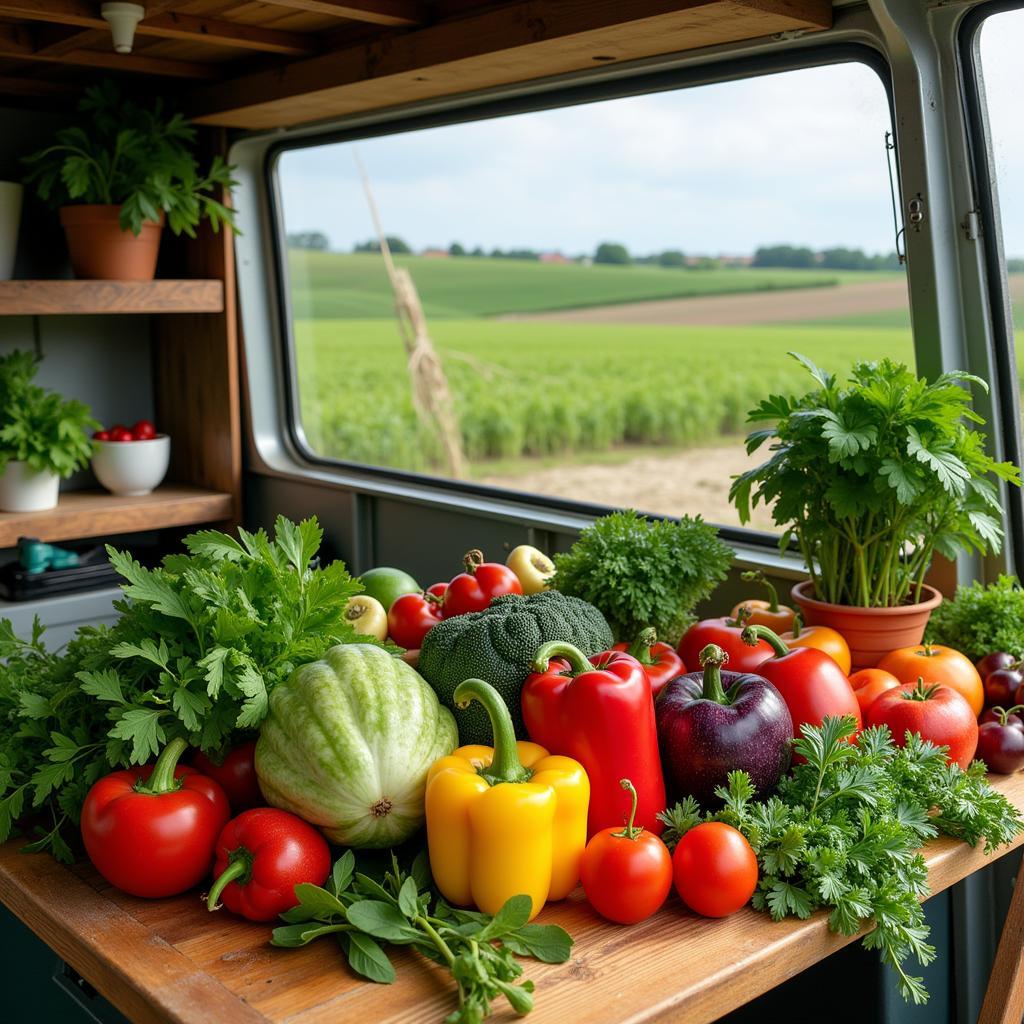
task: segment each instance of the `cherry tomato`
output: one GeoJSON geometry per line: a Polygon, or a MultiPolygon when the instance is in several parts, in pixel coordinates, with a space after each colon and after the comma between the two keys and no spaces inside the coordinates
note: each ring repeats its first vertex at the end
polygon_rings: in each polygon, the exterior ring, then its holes
{"type": "Polygon", "coordinates": [[[620,782],[631,794],[632,808],[626,827],[620,829],[606,828],[595,834],[587,844],[581,863],[581,882],[588,901],[603,916],[620,924],[633,924],[650,917],[662,906],[671,888],[673,877],[672,856],[661,839],[643,828],[633,826],[637,804],[636,790],[627,779],[620,782]]]}
{"type": "Polygon", "coordinates": [[[1019,659],[1007,652],[993,652],[983,657],[975,664],[983,682],[990,673],[999,669],[1015,667],[1019,659]]]}
{"type": "Polygon", "coordinates": [[[129,442],[134,439],[130,430],[120,424],[110,428],[109,435],[109,440],[113,442],[129,442]]]}
{"type": "Polygon", "coordinates": [[[996,718],[985,722],[979,727],[977,757],[984,761],[990,771],[1001,774],[1012,774],[1024,767],[1024,724],[1015,712],[1021,709],[1019,705],[1007,710],[1000,708],[990,709],[996,718]]]}
{"type": "Polygon", "coordinates": [[[936,745],[949,747],[947,761],[966,769],[974,757],[978,741],[978,725],[976,715],[964,697],[951,687],[935,683],[927,683],[919,678],[915,684],[903,683],[899,690],[890,690],[880,695],[868,709],[866,725],[887,725],[896,744],[903,747],[907,733],[917,734],[936,745]]]}
{"type": "Polygon", "coordinates": [[[427,632],[442,619],[442,604],[432,596],[413,593],[402,595],[393,603],[388,613],[388,633],[395,644],[408,649],[419,649],[427,632]]]}
{"type": "Polygon", "coordinates": [[[926,644],[894,650],[883,658],[876,667],[891,672],[903,683],[913,686],[920,677],[927,684],[938,683],[957,691],[964,697],[973,710],[975,718],[981,714],[984,706],[984,690],[981,678],[973,663],[964,655],[950,647],[926,644]]]}
{"type": "Polygon", "coordinates": [[[983,677],[983,683],[986,706],[1005,706],[1014,703],[1016,693],[1024,682],[1024,675],[1019,668],[1012,666],[993,670],[983,677]]]}
{"type": "Polygon", "coordinates": [[[443,597],[448,587],[448,582],[439,582],[433,584],[427,588],[426,593],[439,597],[443,597]]]}
{"type": "Polygon", "coordinates": [[[901,684],[899,680],[889,672],[875,668],[861,669],[849,677],[850,682],[861,709],[862,714],[866,714],[867,710],[877,697],[888,690],[899,688],[901,684]]]}
{"type": "Polygon", "coordinates": [[[97,430],[92,435],[93,439],[99,441],[110,441],[110,432],[107,430],[97,430]]]}
{"type": "Polygon", "coordinates": [[[481,551],[475,549],[468,552],[464,558],[465,571],[457,575],[450,581],[444,594],[443,615],[448,617],[485,610],[494,598],[510,594],[523,594],[522,586],[514,571],[501,563],[485,562],[481,551]]]}
{"type": "Polygon", "coordinates": [[[132,439],[137,440],[147,440],[155,438],[157,434],[154,424],[148,420],[143,419],[136,422],[131,429],[132,439]]]}
{"type": "Polygon", "coordinates": [[[192,759],[192,763],[197,771],[218,783],[225,792],[234,815],[254,807],[261,806],[266,802],[259,787],[254,762],[256,740],[243,743],[228,752],[218,761],[199,751],[192,759]]]}
{"type": "Polygon", "coordinates": [[[680,839],[673,856],[675,887],[683,902],[694,911],[706,917],[725,917],[742,908],[751,898],[757,886],[758,870],[756,855],[743,835],[736,828],[720,822],[707,822],[692,828],[680,839]]]}

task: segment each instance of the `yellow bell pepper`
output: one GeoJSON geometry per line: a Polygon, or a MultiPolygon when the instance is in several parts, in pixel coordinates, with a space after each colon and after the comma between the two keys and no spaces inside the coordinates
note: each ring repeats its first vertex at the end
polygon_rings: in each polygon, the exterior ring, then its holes
{"type": "Polygon", "coordinates": [[[577,885],[586,838],[590,784],[584,769],[575,759],[551,755],[538,744],[515,740],[513,723],[499,692],[483,680],[469,679],[458,685],[453,696],[456,703],[464,706],[474,699],[483,704],[491,720],[495,746],[468,745],[435,762],[428,772],[425,801],[429,854],[435,884],[446,899],[459,906],[472,905],[493,916],[512,895],[530,895],[533,918],[548,899],[562,899],[577,885]]]}

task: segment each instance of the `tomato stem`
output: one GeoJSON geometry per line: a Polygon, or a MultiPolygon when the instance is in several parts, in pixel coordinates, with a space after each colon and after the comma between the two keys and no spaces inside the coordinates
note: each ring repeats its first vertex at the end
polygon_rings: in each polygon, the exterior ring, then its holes
{"type": "Polygon", "coordinates": [[[999,718],[999,723],[1003,728],[1007,725],[1009,716],[1019,711],[1024,710],[1024,704],[1018,704],[1007,709],[997,706],[992,708],[993,713],[999,718]]]}
{"type": "Polygon", "coordinates": [[[147,780],[135,787],[137,792],[155,795],[172,792],[180,788],[180,781],[176,780],[175,773],[179,759],[188,746],[185,739],[178,737],[168,742],[158,757],[152,772],[147,780]]]}
{"type": "Polygon", "coordinates": [[[636,827],[634,823],[638,804],[638,795],[635,787],[630,780],[625,778],[620,780],[620,786],[630,793],[631,805],[627,821],[622,831],[612,833],[613,836],[634,841],[641,835],[644,830],[643,826],[636,827]]]}
{"type": "Polygon", "coordinates": [[[229,863],[227,867],[218,877],[213,884],[207,898],[207,910],[212,911],[219,909],[219,899],[226,886],[235,880],[241,885],[247,883],[252,877],[253,858],[251,853],[244,847],[240,847],[229,854],[229,863]]]}
{"type": "Polygon", "coordinates": [[[902,692],[902,699],[917,701],[925,701],[931,699],[939,689],[940,684],[931,684],[926,688],[923,676],[919,676],[918,680],[913,690],[902,692]]]}

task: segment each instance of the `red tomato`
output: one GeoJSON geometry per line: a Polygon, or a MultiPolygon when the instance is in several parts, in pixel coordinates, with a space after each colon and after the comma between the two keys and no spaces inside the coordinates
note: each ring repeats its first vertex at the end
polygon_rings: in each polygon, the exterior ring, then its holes
{"type": "Polygon", "coordinates": [[[254,754],[256,741],[252,740],[230,750],[219,762],[200,752],[192,758],[193,766],[202,774],[213,779],[221,786],[229,800],[233,814],[237,815],[246,810],[266,804],[259,787],[254,764],[254,754]]]}
{"type": "Polygon", "coordinates": [[[481,551],[475,549],[468,552],[464,558],[465,572],[459,574],[451,580],[444,594],[443,615],[447,617],[485,610],[494,598],[510,594],[523,594],[522,586],[514,571],[502,564],[485,562],[481,551]]]}
{"type": "Polygon", "coordinates": [[[448,587],[448,582],[439,582],[434,584],[433,584],[427,588],[426,593],[439,597],[443,597],[448,587]]]}
{"type": "Polygon", "coordinates": [[[110,441],[110,432],[107,430],[97,430],[92,435],[93,439],[99,441],[110,441]]]}
{"type": "Polygon", "coordinates": [[[588,901],[603,916],[620,924],[634,924],[651,916],[662,906],[671,888],[673,876],[672,857],[662,840],[649,831],[633,825],[637,803],[636,789],[626,779],[622,781],[632,796],[632,809],[626,827],[617,829],[607,828],[595,834],[587,844],[581,863],[581,882],[588,901]]]}
{"type": "Polygon", "coordinates": [[[673,856],[675,887],[683,902],[694,911],[706,917],[725,917],[742,908],[752,897],[758,882],[758,867],[756,855],[743,835],[736,828],[720,822],[707,822],[692,828],[680,839],[673,856]]]}
{"type": "Polygon", "coordinates": [[[900,689],[892,689],[882,694],[872,703],[867,713],[867,725],[888,725],[895,744],[903,746],[906,733],[917,734],[936,745],[949,747],[948,760],[966,770],[975,754],[978,741],[978,723],[974,711],[962,695],[950,687],[938,684],[926,685],[920,680],[914,684],[903,683],[900,689]]]}
{"type": "Polygon", "coordinates": [[[132,439],[137,440],[147,440],[155,438],[157,434],[154,424],[151,421],[143,419],[136,422],[131,429],[132,439]]]}
{"type": "Polygon", "coordinates": [[[441,603],[422,594],[411,593],[400,596],[392,605],[388,613],[388,633],[393,642],[408,649],[419,649],[427,632],[442,619],[442,607],[441,603]]]}
{"type": "Polygon", "coordinates": [[[730,671],[742,673],[757,673],[759,665],[773,655],[772,648],[763,640],[759,640],[756,645],[747,645],[741,639],[745,621],[722,617],[703,620],[693,624],[681,638],[677,650],[685,665],[692,667],[701,665],[699,654],[708,644],[714,644],[723,649],[729,657],[725,666],[730,671]]]}
{"type": "Polygon", "coordinates": [[[901,684],[899,680],[889,672],[875,668],[869,668],[860,670],[852,674],[849,678],[860,707],[862,714],[866,714],[867,710],[877,697],[888,690],[899,688],[901,684]]]}
{"type": "Polygon", "coordinates": [[[898,649],[891,652],[878,663],[877,667],[890,672],[903,683],[914,685],[920,677],[927,684],[941,684],[957,691],[965,698],[973,710],[975,718],[982,713],[984,705],[984,689],[979,672],[967,657],[950,647],[928,644],[898,649]]]}
{"type": "Polygon", "coordinates": [[[121,425],[117,425],[109,429],[109,440],[115,442],[129,442],[134,439],[130,430],[121,425]]]}

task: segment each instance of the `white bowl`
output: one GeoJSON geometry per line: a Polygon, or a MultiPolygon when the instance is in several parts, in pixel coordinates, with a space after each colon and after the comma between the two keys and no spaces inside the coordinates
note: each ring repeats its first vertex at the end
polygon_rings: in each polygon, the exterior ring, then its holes
{"type": "Polygon", "coordinates": [[[162,482],[169,468],[170,440],[169,435],[158,435],[154,439],[119,442],[111,441],[96,441],[96,451],[91,461],[93,471],[98,480],[108,491],[120,496],[138,496],[148,494],[162,482]]]}

